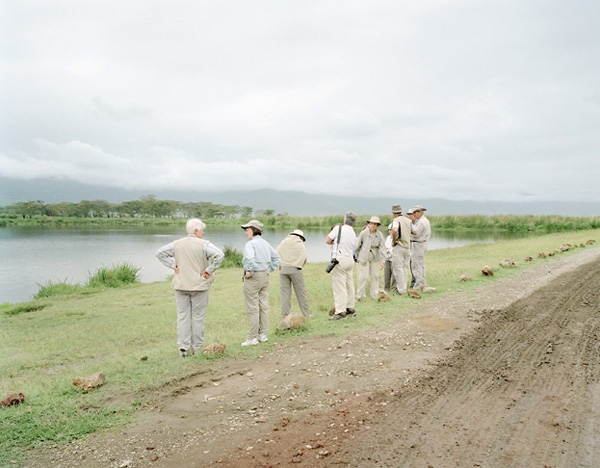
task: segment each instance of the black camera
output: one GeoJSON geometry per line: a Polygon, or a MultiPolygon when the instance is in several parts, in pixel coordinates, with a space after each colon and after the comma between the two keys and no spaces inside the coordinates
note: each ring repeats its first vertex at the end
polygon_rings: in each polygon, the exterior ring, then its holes
{"type": "Polygon", "coordinates": [[[339,262],[335,257],[334,259],[332,259],[326,268],[325,272],[330,273],[339,262]]]}

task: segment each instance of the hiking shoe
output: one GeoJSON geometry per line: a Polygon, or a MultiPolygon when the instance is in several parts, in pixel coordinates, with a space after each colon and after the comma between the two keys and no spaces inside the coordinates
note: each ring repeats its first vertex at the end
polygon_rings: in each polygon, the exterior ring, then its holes
{"type": "Polygon", "coordinates": [[[179,349],[180,357],[185,358],[186,358],[188,354],[186,349],[182,348],[179,349]]]}
{"type": "Polygon", "coordinates": [[[347,308],[346,310],[346,314],[344,314],[348,317],[351,317],[356,316],[356,310],[352,308],[347,308]]]}
{"type": "Polygon", "coordinates": [[[268,338],[266,334],[264,333],[258,335],[258,341],[263,342],[268,342],[268,338]]]}
{"type": "Polygon", "coordinates": [[[258,345],[258,343],[259,343],[257,338],[252,338],[254,339],[247,339],[245,342],[241,343],[241,346],[244,347],[258,345]]]}
{"type": "Polygon", "coordinates": [[[338,314],[334,314],[329,320],[335,321],[340,320],[346,320],[347,318],[346,313],[342,313],[338,314]]]}

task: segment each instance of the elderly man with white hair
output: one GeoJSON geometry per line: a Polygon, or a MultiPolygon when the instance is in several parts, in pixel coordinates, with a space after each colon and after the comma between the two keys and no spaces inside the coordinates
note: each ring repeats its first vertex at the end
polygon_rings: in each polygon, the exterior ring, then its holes
{"type": "Polygon", "coordinates": [[[207,240],[202,239],[206,225],[200,219],[192,218],[187,221],[186,228],[188,236],[170,243],[157,250],[156,257],[166,266],[174,271],[172,285],[175,291],[177,311],[177,337],[180,356],[184,358],[189,354],[193,354],[201,348],[204,338],[204,320],[208,303],[210,286],[214,280],[214,273],[223,261],[224,255],[222,251],[207,240]]]}

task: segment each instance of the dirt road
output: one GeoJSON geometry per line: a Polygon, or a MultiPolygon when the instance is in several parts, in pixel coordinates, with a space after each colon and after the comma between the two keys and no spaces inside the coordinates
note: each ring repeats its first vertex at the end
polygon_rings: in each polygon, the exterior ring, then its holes
{"type": "Polygon", "coordinates": [[[552,260],[518,273],[514,278],[496,280],[473,294],[459,293],[424,307],[387,328],[360,333],[347,339],[331,338],[286,342],[254,361],[232,362],[203,369],[157,399],[158,408],[143,413],[138,421],[124,432],[103,435],[32,455],[26,467],[65,467],[264,467],[287,466],[328,467],[537,467],[597,467],[600,451],[600,249],[596,248],[552,260]]]}

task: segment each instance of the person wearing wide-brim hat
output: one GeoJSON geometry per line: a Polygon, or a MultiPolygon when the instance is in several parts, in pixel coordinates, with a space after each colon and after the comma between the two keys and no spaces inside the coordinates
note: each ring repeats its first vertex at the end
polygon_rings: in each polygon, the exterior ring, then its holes
{"type": "Polygon", "coordinates": [[[392,236],[394,248],[393,247],[392,266],[393,272],[396,282],[396,287],[394,292],[400,294],[407,294],[408,273],[410,266],[410,235],[412,231],[412,223],[408,218],[402,215],[402,206],[398,204],[392,206],[392,213],[394,217],[392,224],[392,236]]]}
{"type": "Polygon", "coordinates": [[[427,250],[428,242],[431,236],[431,226],[429,221],[424,215],[425,208],[421,205],[417,205],[412,208],[414,219],[414,225],[415,233],[411,237],[411,269],[413,276],[411,283],[411,287],[415,289],[424,289],[426,286],[426,281],[425,258],[427,250]]]}
{"type": "Polygon", "coordinates": [[[295,229],[282,241],[276,249],[281,259],[279,270],[281,311],[283,318],[290,314],[291,306],[291,292],[293,287],[300,308],[304,316],[309,317],[310,315],[309,304],[303,274],[303,268],[307,261],[307,254],[305,244],[305,237],[303,231],[299,229],[295,229]]]}
{"type": "Polygon", "coordinates": [[[244,295],[246,312],[249,323],[249,331],[246,340],[240,345],[244,346],[251,346],[268,341],[267,333],[269,326],[269,305],[268,300],[269,274],[279,266],[280,258],[275,250],[262,236],[264,226],[259,220],[252,220],[241,226],[244,230],[248,241],[244,248],[242,263],[244,267],[244,295]]]}
{"type": "Polygon", "coordinates": [[[377,299],[380,289],[380,271],[384,256],[385,244],[385,240],[382,233],[378,229],[381,224],[379,217],[373,216],[368,220],[366,228],[362,230],[358,236],[355,248],[355,254],[357,258],[358,266],[358,286],[356,296],[358,302],[366,297],[367,284],[370,278],[370,298],[377,299]]]}

